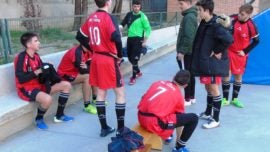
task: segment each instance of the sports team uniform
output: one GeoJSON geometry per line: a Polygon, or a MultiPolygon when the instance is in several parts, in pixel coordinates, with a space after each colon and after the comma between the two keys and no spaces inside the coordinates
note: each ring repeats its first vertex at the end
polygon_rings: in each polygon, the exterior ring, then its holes
{"type": "Polygon", "coordinates": [[[116,19],[108,13],[99,9],[98,11],[91,15],[89,17],[85,23],[81,27],[80,31],[84,36],[89,38],[89,44],[91,48],[94,52],[92,58],[90,70],[91,76],[89,81],[92,86],[96,86],[102,89],[107,89],[119,87],[123,86],[123,80],[118,63],[117,62],[118,58],[122,58],[122,46],[121,37],[116,19]]]}
{"type": "Polygon", "coordinates": [[[245,70],[248,54],[244,49],[246,49],[250,44],[251,39],[259,35],[258,34],[258,33],[255,25],[251,19],[250,19],[245,22],[240,22],[237,15],[233,16],[232,15],[233,21],[233,33],[234,41],[232,44],[228,49],[228,53],[230,61],[230,69],[233,75],[234,74],[243,74],[245,70]],[[244,51],[246,55],[244,56],[239,56],[238,54],[240,50],[244,50],[244,51]]]}
{"type": "Polygon", "coordinates": [[[213,77],[207,76],[201,76],[200,79],[200,83],[207,85],[208,84],[221,84],[222,82],[222,77],[216,76],[211,76],[213,77]]]}
{"type": "Polygon", "coordinates": [[[42,66],[42,61],[37,53],[35,53],[33,58],[29,56],[26,52],[25,50],[17,55],[16,56],[14,60],[15,74],[15,80],[17,93],[20,98],[27,101],[35,101],[36,97],[37,94],[41,91],[49,93],[44,84],[39,83],[38,76],[35,75],[34,71],[38,69],[42,66]]]}
{"type": "Polygon", "coordinates": [[[169,81],[159,81],[154,83],[153,83],[148,90],[143,96],[138,106],[138,119],[142,127],[145,128],[151,132],[158,134],[161,138],[166,139],[173,133],[173,129],[174,128],[165,130],[160,127],[158,122],[160,118],[160,120],[167,124],[176,124],[177,120],[176,115],[176,113],[184,113],[184,99],[181,93],[181,91],[177,85],[169,81]]]}
{"type": "Polygon", "coordinates": [[[76,78],[78,74],[89,74],[89,68],[92,55],[92,52],[88,51],[87,52],[83,51],[83,50],[82,46],[75,46],[66,52],[61,61],[58,67],[58,73],[61,77],[61,78],[70,82],[74,81],[76,78]],[[87,69],[81,68],[80,66],[81,62],[83,62],[87,64],[87,69]]]}

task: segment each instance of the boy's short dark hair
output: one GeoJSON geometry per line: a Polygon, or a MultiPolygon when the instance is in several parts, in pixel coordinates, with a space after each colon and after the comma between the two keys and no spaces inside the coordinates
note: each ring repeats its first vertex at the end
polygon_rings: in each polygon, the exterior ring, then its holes
{"type": "Polygon", "coordinates": [[[132,5],[141,5],[141,0],[133,0],[132,3],[132,5]]]}
{"type": "Polygon", "coordinates": [[[37,37],[39,36],[35,33],[29,32],[24,33],[20,38],[20,41],[22,45],[26,48],[27,48],[27,43],[31,41],[33,37],[37,37]]]}
{"type": "Polygon", "coordinates": [[[214,1],[212,0],[199,0],[196,4],[196,6],[200,6],[205,10],[209,10],[209,13],[212,14],[213,14],[214,8],[214,1]]]}
{"type": "Polygon", "coordinates": [[[173,81],[174,81],[180,85],[184,85],[189,83],[190,79],[190,72],[186,70],[181,70],[177,72],[173,79],[173,81]]]}
{"type": "Polygon", "coordinates": [[[104,7],[107,1],[110,1],[108,0],[95,0],[95,2],[98,7],[99,8],[100,8],[104,7]]]}
{"type": "Polygon", "coordinates": [[[239,12],[243,12],[243,11],[247,13],[248,14],[252,14],[253,12],[253,6],[250,4],[248,3],[243,5],[239,8],[239,12]]]}

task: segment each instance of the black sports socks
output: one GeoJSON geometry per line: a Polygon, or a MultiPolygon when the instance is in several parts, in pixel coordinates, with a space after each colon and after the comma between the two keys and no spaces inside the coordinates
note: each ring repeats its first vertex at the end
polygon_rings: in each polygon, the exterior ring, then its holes
{"type": "Polygon", "coordinates": [[[58,100],[58,106],[56,114],[56,118],[58,119],[65,114],[64,113],[65,106],[69,97],[70,93],[66,93],[60,92],[60,94],[58,100]]]}

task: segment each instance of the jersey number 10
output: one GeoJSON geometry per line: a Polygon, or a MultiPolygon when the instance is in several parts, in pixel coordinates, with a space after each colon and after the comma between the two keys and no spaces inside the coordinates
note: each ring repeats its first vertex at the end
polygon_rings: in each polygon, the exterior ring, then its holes
{"type": "Polygon", "coordinates": [[[91,27],[89,28],[90,32],[90,41],[92,45],[99,45],[100,43],[100,31],[98,27],[91,27]]]}

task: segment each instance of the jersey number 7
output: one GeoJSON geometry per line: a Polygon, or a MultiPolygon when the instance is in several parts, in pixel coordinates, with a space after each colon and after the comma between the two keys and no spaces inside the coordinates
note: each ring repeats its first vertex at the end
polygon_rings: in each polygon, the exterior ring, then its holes
{"type": "Polygon", "coordinates": [[[163,87],[160,86],[156,89],[158,89],[158,92],[157,92],[152,96],[149,98],[149,101],[151,101],[158,96],[163,93],[167,91],[167,89],[163,87]]]}

